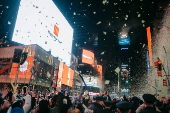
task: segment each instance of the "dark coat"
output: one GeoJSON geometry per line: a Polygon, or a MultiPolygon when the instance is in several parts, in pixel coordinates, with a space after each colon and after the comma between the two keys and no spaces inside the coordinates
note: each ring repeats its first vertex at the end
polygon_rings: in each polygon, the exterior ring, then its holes
{"type": "Polygon", "coordinates": [[[110,109],[105,108],[103,111],[103,113],[115,113],[110,109]]]}
{"type": "Polygon", "coordinates": [[[63,98],[67,99],[67,104],[63,104],[62,108],[61,113],[67,113],[68,109],[70,108],[72,104],[70,99],[69,96],[66,96],[63,98]]]}
{"type": "Polygon", "coordinates": [[[101,105],[97,103],[94,103],[87,108],[88,109],[93,110],[93,113],[103,113],[103,109],[102,105],[101,105]]]}
{"type": "Polygon", "coordinates": [[[146,107],[142,109],[139,113],[162,113],[157,111],[156,112],[156,108],[152,107],[146,107]]]}
{"type": "Polygon", "coordinates": [[[131,113],[136,113],[137,108],[139,107],[139,103],[134,103],[136,102],[132,103],[131,113]]]}

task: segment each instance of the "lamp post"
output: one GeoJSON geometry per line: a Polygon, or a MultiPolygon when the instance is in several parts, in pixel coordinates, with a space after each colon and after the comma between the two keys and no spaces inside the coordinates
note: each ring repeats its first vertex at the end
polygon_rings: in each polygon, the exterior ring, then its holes
{"type": "Polygon", "coordinates": [[[115,71],[118,75],[118,84],[117,82],[118,86],[118,93],[120,93],[120,68],[118,66],[115,70],[115,71]]]}

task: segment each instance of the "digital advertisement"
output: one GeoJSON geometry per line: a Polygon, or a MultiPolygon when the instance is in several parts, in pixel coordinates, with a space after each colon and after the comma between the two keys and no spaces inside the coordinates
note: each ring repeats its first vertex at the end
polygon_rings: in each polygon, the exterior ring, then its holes
{"type": "Polygon", "coordinates": [[[47,51],[51,51],[52,55],[59,58],[63,62],[65,62],[69,67],[71,58],[72,43],[73,35],[73,30],[69,23],[68,22],[56,6],[52,0],[21,0],[19,9],[15,26],[12,40],[26,45],[33,44],[37,44],[47,51]]]}
{"type": "Polygon", "coordinates": [[[123,37],[119,37],[119,45],[130,45],[130,37],[128,36],[121,36],[123,37]]]}

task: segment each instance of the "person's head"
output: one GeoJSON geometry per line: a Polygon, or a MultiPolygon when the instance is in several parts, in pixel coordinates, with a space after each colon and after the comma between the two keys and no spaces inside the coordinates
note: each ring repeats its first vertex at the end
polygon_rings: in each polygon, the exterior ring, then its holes
{"type": "Polygon", "coordinates": [[[58,95],[54,95],[51,100],[52,106],[53,107],[54,107],[58,99],[58,95]]]}
{"type": "Polygon", "coordinates": [[[163,106],[162,102],[161,102],[157,100],[154,104],[157,108],[159,108],[163,107],[163,106]]]}
{"type": "Polygon", "coordinates": [[[134,96],[135,97],[132,97],[131,101],[135,103],[139,103],[139,98],[134,96]]]}
{"type": "Polygon", "coordinates": [[[66,90],[64,91],[63,92],[65,96],[69,96],[68,91],[66,90]]]}
{"type": "Polygon", "coordinates": [[[141,97],[143,97],[144,103],[146,106],[153,106],[155,101],[156,101],[156,99],[154,95],[150,94],[145,94],[141,97]]]}
{"type": "Polygon", "coordinates": [[[81,102],[81,100],[80,99],[76,99],[75,102],[76,104],[80,104],[81,102]]]}
{"type": "Polygon", "coordinates": [[[24,104],[22,100],[16,100],[12,105],[12,109],[16,107],[18,107],[22,108],[24,104]]]}
{"type": "Polygon", "coordinates": [[[96,96],[94,99],[96,102],[97,103],[103,106],[104,106],[104,101],[103,103],[104,99],[102,96],[96,96]]]}
{"type": "Polygon", "coordinates": [[[104,102],[105,108],[106,108],[110,109],[113,103],[110,101],[106,101],[104,102]]]}
{"type": "Polygon", "coordinates": [[[49,102],[46,100],[41,100],[39,103],[39,108],[38,113],[50,113],[50,110],[48,106],[49,106],[49,102]]]}
{"type": "Polygon", "coordinates": [[[112,102],[116,102],[116,101],[115,97],[112,101],[112,102]]]}
{"type": "Polygon", "coordinates": [[[7,95],[6,94],[6,99],[10,102],[12,103],[13,99],[13,97],[12,99],[13,95],[12,91],[9,91],[7,95]]]}
{"type": "Polygon", "coordinates": [[[116,103],[116,105],[118,113],[130,113],[131,111],[132,104],[130,102],[126,101],[118,101],[120,102],[116,103]]]}
{"type": "Polygon", "coordinates": [[[167,100],[163,103],[168,104],[169,104],[169,100],[167,100]]]}

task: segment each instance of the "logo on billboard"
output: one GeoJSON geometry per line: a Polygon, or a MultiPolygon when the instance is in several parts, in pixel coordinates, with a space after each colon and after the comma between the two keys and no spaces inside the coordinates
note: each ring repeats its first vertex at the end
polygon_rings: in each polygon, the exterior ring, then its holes
{"type": "Polygon", "coordinates": [[[53,33],[58,37],[59,33],[59,29],[58,26],[54,25],[54,29],[53,33]]]}
{"type": "Polygon", "coordinates": [[[83,54],[82,56],[85,58],[90,59],[95,59],[91,56],[88,56],[83,54]]]}
{"type": "Polygon", "coordinates": [[[21,65],[20,66],[19,70],[22,72],[26,71],[28,66],[28,62],[26,61],[21,65]]]}

